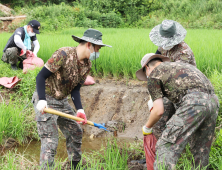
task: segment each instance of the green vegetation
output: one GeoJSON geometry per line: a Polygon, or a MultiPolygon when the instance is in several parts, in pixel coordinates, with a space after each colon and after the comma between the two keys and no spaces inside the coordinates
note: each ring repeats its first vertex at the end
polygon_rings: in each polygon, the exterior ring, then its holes
{"type": "MultiPolygon", "coordinates": [[[[103,42],[113,46],[113,48],[103,47],[100,52],[101,53],[100,58],[96,60],[97,72],[96,71],[94,65],[93,65],[91,74],[96,76],[122,78],[136,78],[135,74],[136,70],[140,68],[140,60],[146,53],[155,52],[157,48],[149,39],[149,35],[150,29],[115,29],[111,28],[107,29],[102,28],[98,28],[103,34],[103,42]]],[[[14,138],[20,143],[26,142],[27,136],[37,139],[38,137],[36,131],[36,123],[34,120],[34,113],[32,105],[30,101],[33,92],[35,88],[35,78],[41,68],[31,71],[24,75],[21,70],[14,71],[10,69],[10,65],[0,61],[0,77],[9,77],[16,76],[22,79],[16,87],[12,90],[10,90],[9,100],[3,102],[0,106],[0,119],[4,120],[5,124],[0,124],[0,143],[5,139],[10,137],[14,138]],[[4,113],[6,109],[7,115],[4,113]]],[[[219,30],[203,30],[195,29],[193,30],[188,30],[185,40],[193,51],[197,62],[197,67],[209,77],[214,86],[216,93],[219,98],[221,105],[222,103],[222,84],[222,57],[220,56],[221,52],[222,41],[218,37],[222,36],[219,30]]],[[[74,46],[78,45],[71,37],[72,34],[81,37],[86,29],[82,28],[76,28],[74,29],[69,29],[54,33],[43,33],[37,36],[41,46],[38,56],[46,62],[50,57],[54,51],[61,47],[68,46],[74,46]]],[[[90,165],[89,166],[97,168],[111,166],[106,162],[119,156],[118,162],[113,162],[114,165],[119,166],[119,165],[124,166],[127,156],[130,156],[128,150],[120,153],[119,149],[110,147],[109,146],[110,152],[96,153],[97,157],[93,156],[95,159],[89,158],[90,165]],[[114,156],[110,153],[111,152],[115,152],[114,156]]],[[[210,167],[216,169],[221,169],[222,159],[222,133],[221,129],[222,115],[221,107],[220,109],[217,121],[216,134],[216,138],[212,146],[210,157],[210,167]]],[[[25,156],[16,154],[16,152],[9,152],[9,153],[0,158],[0,169],[16,169],[19,167],[21,158],[25,159],[25,156]]],[[[182,157],[178,164],[178,169],[189,169],[191,166],[192,155],[187,151],[182,157]]],[[[3,49],[8,39],[12,35],[9,33],[2,33],[0,37],[0,48],[3,49]]],[[[39,164],[28,161],[25,163],[27,168],[31,164],[33,164],[33,168],[39,164]]],[[[6,89],[0,86],[0,94],[5,94],[6,89]]],[[[57,167],[60,168],[63,162],[57,160],[57,167]]],[[[2,56],[2,51],[0,51],[0,56],[2,56]]],[[[96,64],[94,60],[92,64],[96,64]]],[[[137,150],[143,151],[141,148],[137,150]]],[[[2,103],[2,97],[0,100],[2,103]]]]}
{"type": "MultiPolygon", "coordinates": [[[[187,28],[203,28],[218,29],[222,28],[222,1],[218,0],[171,0],[167,1],[163,0],[98,0],[78,0],[74,1],[62,0],[54,0],[48,1],[38,0],[13,0],[10,4],[18,14],[26,14],[28,17],[26,23],[31,19],[38,19],[42,24],[42,31],[54,31],[72,27],[88,27],[125,28],[151,28],[160,23],[165,19],[171,19],[177,21],[187,28]]],[[[8,3],[8,1],[1,0],[0,3],[8,3]]]]}
{"type": "MultiPolygon", "coordinates": [[[[100,58],[96,62],[97,74],[94,65],[92,68],[92,74],[96,75],[120,77],[131,78],[137,79],[136,78],[135,72],[141,67],[140,62],[141,58],[147,53],[151,52],[156,53],[157,47],[150,41],[149,37],[150,29],[119,29],[109,28],[111,29],[98,28],[103,34],[103,43],[114,46],[111,48],[105,47],[100,50],[100,58]]],[[[221,55],[222,51],[222,40],[217,37],[221,37],[222,35],[220,30],[203,30],[195,29],[193,30],[187,30],[188,32],[185,41],[191,48],[193,50],[197,65],[198,68],[209,77],[210,77],[214,70],[218,70],[220,74],[222,71],[222,59],[221,55]]],[[[74,28],[55,33],[56,34],[44,33],[37,36],[41,46],[38,56],[46,62],[56,50],[62,47],[69,46],[77,46],[78,44],[71,37],[71,35],[75,35],[81,37],[86,29],[84,28],[74,28]]],[[[0,48],[3,49],[7,41],[11,34],[7,33],[1,34],[0,48]]],[[[2,51],[0,51],[0,56],[2,56],[2,51]]],[[[92,62],[95,64],[95,61],[92,62]]]]}

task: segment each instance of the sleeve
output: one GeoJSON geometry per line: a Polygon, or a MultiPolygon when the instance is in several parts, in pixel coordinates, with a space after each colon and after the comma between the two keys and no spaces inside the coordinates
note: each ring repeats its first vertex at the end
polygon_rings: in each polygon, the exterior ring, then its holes
{"type": "Polygon", "coordinates": [[[175,62],[179,62],[191,64],[193,65],[192,61],[191,63],[192,57],[192,56],[187,53],[181,53],[178,55],[177,56],[175,59],[175,62]]]}
{"type": "Polygon", "coordinates": [[[82,109],[83,109],[81,102],[80,92],[81,84],[80,83],[72,90],[71,95],[72,100],[77,110],[82,109]]]}
{"type": "Polygon", "coordinates": [[[24,50],[26,50],[26,48],[21,38],[22,37],[18,35],[14,35],[14,41],[16,45],[20,48],[24,50]]]}
{"type": "Polygon", "coordinates": [[[34,52],[33,52],[37,57],[38,50],[39,52],[40,46],[38,40],[34,40],[36,41],[33,41],[34,47],[34,52]]]}
{"type": "Polygon", "coordinates": [[[62,66],[66,59],[67,55],[63,50],[57,50],[57,51],[53,53],[52,57],[46,62],[45,67],[50,71],[53,73],[54,73],[62,66]]]}
{"type": "Polygon", "coordinates": [[[38,74],[36,78],[36,82],[38,97],[39,95],[39,100],[46,100],[45,93],[45,81],[51,74],[52,76],[52,72],[51,72],[45,67],[42,68],[42,69],[38,74]]]}
{"type": "Polygon", "coordinates": [[[161,85],[161,83],[162,85],[161,80],[153,78],[150,78],[149,76],[148,81],[148,90],[150,94],[153,101],[153,103],[156,99],[161,98],[164,96],[162,90],[161,85]]]}

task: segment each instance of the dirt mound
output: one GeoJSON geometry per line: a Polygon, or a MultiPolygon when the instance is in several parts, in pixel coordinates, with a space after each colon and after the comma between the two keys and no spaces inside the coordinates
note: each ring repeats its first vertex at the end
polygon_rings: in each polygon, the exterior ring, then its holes
{"type": "Polygon", "coordinates": [[[2,15],[9,16],[14,16],[12,15],[13,11],[13,10],[4,5],[3,6],[0,2],[0,11],[4,14],[2,15]]]}
{"type": "Polygon", "coordinates": [[[19,16],[14,16],[15,14],[14,10],[9,8],[8,7],[1,4],[0,5],[0,32],[7,31],[8,33],[8,31],[12,32],[17,28],[18,28],[21,22],[26,19],[26,16],[25,15],[19,16]]]}
{"type": "MultiPolygon", "coordinates": [[[[96,78],[96,84],[92,86],[85,86],[81,88],[81,98],[84,109],[88,119],[96,123],[105,123],[105,125],[109,125],[113,123],[114,129],[116,129],[118,137],[123,137],[138,138],[142,139],[143,137],[141,129],[146,122],[148,118],[149,113],[147,103],[150,97],[147,88],[147,84],[148,83],[134,80],[129,80],[101,79],[96,78]]],[[[97,137],[113,135],[113,133],[107,132],[98,128],[89,126],[82,126],[85,133],[92,137],[97,137]]],[[[71,99],[69,99],[69,103],[74,107],[73,103],[71,99]]]]}

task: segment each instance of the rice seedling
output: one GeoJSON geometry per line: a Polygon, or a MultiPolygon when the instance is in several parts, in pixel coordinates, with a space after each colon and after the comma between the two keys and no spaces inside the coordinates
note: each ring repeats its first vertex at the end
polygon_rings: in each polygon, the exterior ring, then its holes
{"type": "MultiPolygon", "coordinates": [[[[150,29],[130,29],[126,28],[122,29],[106,28],[98,28],[103,34],[103,43],[114,46],[110,48],[105,47],[100,50],[100,55],[99,59],[93,62],[94,65],[96,64],[97,72],[94,66],[92,67],[92,73],[96,75],[99,73],[105,76],[111,75],[115,77],[136,78],[135,74],[136,70],[140,68],[140,61],[143,56],[147,53],[156,53],[157,47],[150,41],[149,36],[150,29]]],[[[201,30],[197,29],[187,29],[187,35],[184,41],[190,46],[194,53],[198,68],[208,76],[210,76],[211,72],[215,69],[221,72],[222,68],[222,59],[221,55],[222,49],[220,48],[222,45],[222,40],[217,37],[221,36],[221,30],[211,30],[205,29],[201,30]]],[[[52,33],[47,33],[36,35],[40,43],[40,50],[38,53],[38,57],[42,58],[46,62],[56,50],[62,47],[69,46],[77,46],[78,44],[72,39],[71,35],[75,35],[81,37],[86,29],[84,28],[72,28],[74,29],[69,29],[59,32],[51,34],[52,33]]],[[[0,48],[3,49],[7,41],[11,34],[7,33],[2,33],[1,35],[0,48]]],[[[3,54],[1,49],[0,56],[3,54]]]]}

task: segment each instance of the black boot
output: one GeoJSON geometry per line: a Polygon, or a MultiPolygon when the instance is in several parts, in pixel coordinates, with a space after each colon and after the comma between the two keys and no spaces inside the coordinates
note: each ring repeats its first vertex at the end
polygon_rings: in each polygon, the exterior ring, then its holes
{"type": "Polygon", "coordinates": [[[14,70],[17,70],[17,65],[15,64],[11,64],[11,68],[14,70]]]}
{"type": "Polygon", "coordinates": [[[19,68],[23,69],[23,61],[20,61],[19,66],[19,68]]]}
{"type": "Polygon", "coordinates": [[[74,170],[79,170],[77,168],[79,161],[72,161],[71,164],[71,169],[74,170]]]}

